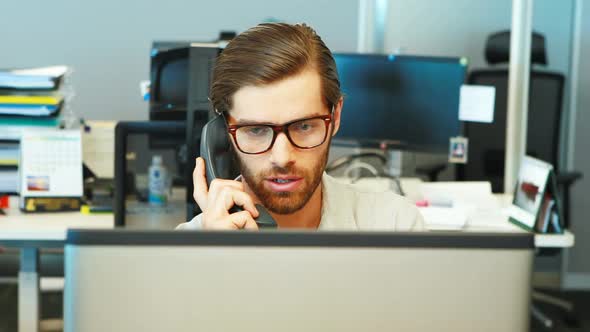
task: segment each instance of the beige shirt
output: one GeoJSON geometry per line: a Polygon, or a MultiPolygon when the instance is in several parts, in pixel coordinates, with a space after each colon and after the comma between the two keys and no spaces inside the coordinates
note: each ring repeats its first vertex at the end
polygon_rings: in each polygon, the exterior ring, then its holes
{"type": "MultiPolygon", "coordinates": [[[[344,183],[324,173],[322,180],[322,212],[319,230],[329,230],[350,231],[354,230],[375,231],[425,231],[425,225],[422,217],[416,206],[405,198],[390,191],[376,190],[368,190],[357,185],[344,183]]],[[[199,214],[190,221],[179,225],[176,229],[191,230],[201,229],[202,214],[199,214]]]]}

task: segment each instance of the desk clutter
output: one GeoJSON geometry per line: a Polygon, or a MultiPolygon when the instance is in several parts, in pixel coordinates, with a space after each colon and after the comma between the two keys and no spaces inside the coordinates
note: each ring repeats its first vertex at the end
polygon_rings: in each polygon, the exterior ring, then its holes
{"type": "Polygon", "coordinates": [[[0,194],[16,194],[20,193],[19,174],[19,164],[21,145],[21,138],[25,130],[37,131],[53,130],[63,125],[64,118],[71,113],[68,106],[73,95],[72,87],[67,78],[70,71],[67,66],[52,66],[39,68],[0,70],[0,194]]]}
{"type": "Polygon", "coordinates": [[[341,177],[342,180],[363,187],[386,191],[396,191],[415,203],[423,217],[427,228],[432,231],[452,231],[468,229],[512,229],[516,226],[528,231],[544,234],[560,234],[564,233],[562,206],[552,165],[526,155],[523,160],[517,186],[511,195],[493,193],[491,183],[487,181],[452,181],[424,182],[417,178],[397,178],[380,173],[362,177],[341,177]]]}

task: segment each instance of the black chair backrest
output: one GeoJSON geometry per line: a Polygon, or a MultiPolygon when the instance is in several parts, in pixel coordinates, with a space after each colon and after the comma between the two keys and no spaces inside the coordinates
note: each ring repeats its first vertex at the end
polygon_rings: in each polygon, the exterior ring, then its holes
{"type": "MultiPolygon", "coordinates": [[[[490,35],[486,41],[485,56],[487,63],[493,65],[495,64],[508,63],[510,55],[510,39],[511,35],[509,30],[504,30],[490,35]]],[[[546,65],[548,64],[546,54],[545,36],[541,34],[533,31],[531,41],[531,63],[546,65]]]]}
{"type": "MultiPolygon", "coordinates": [[[[495,70],[477,70],[470,73],[467,80],[469,84],[485,85],[494,86],[496,91],[494,121],[490,124],[482,123],[465,123],[465,134],[469,139],[469,162],[465,165],[458,167],[457,174],[458,179],[466,181],[490,181],[494,192],[503,192],[506,133],[508,74],[508,69],[499,69],[495,70]]],[[[527,126],[527,154],[550,163],[558,169],[558,149],[564,80],[564,75],[557,73],[530,70],[529,105],[527,126]]]]}

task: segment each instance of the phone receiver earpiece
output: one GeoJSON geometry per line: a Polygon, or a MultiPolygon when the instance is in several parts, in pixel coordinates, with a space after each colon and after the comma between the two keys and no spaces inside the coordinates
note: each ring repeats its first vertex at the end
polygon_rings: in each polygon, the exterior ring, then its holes
{"type": "MultiPolygon", "coordinates": [[[[221,115],[218,115],[207,123],[202,130],[201,136],[200,155],[205,161],[206,169],[207,183],[210,184],[214,178],[221,178],[232,179],[238,175],[231,172],[237,168],[233,163],[233,159],[231,155],[231,144],[228,139],[227,127],[225,121],[221,115]]],[[[255,205],[259,213],[259,217],[255,219],[260,228],[276,228],[277,224],[272,217],[264,207],[260,205],[255,205]]],[[[232,213],[244,210],[238,206],[234,206],[229,212],[232,213]]]]}

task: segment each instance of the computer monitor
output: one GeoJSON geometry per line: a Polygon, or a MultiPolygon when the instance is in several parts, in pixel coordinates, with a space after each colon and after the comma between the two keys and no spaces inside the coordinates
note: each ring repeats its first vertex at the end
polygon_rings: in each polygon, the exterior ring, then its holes
{"type": "Polygon", "coordinates": [[[68,232],[65,251],[64,331],[385,331],[528,331],[534,237],[528,232],[495,234],[469,233],[351,233],[266,231],[262,232],[153,231],[107,230],[72,230],[68,232]]]}
{"type": "Polygon", "coordinates": [[[424,57],[416,56],[356,54],[334,54],[334,55],[345,100],[342,115],[341,127],[335,138],[340,141],[357,141],[363,146],[373,147],[385,143],[396,149],[439,152],[449,152],[449,138],[461,134],[461,123],[458,118],[460,89],[464,81],[468,62],[463,58],[424,57]]]}
{"type": "Polygon", "coordinates": [[[181,121],[186,119],[186,115],[188,84],[188,48],[185,47],[166,50],[152,54],[151,73],[150,106],[150,120],[177,120],[181,121]]]}

